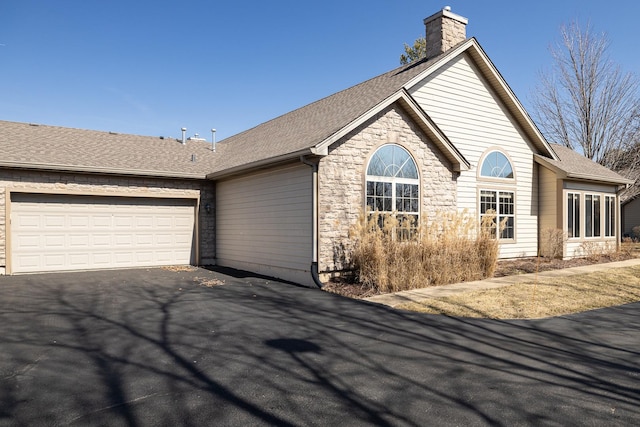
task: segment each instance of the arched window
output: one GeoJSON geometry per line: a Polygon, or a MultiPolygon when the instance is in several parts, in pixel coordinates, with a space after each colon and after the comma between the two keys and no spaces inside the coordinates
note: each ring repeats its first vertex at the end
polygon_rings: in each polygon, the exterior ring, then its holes
{"type": "Polygon", "coordinates": [[[412,227],[417,225],[419,214],[419,178],[417,166],[409,152],[399,145],[389,144],[381,147],[374,153],[369,162],[366,173],[366,201],[368,212],[395,213],[400,221],[409,220],[412,227]]]}
{"type": "Polygon", "coordinates": [[[515,240],[515,192],[512,188],[506,187],[501,184],[497,186],[492,183],[502,180],[515,184],[513,167],[506,155],[499,151],[495,150],[489,152],[484,158],[480,170],[480,178],[488,178],[486,183],[482,183],[479,192],[480,221],[482,222],[484,217],[488,215],[493,215],[493,227],[492,234],[502,240],[515,240]]]}
{"type": "Polygon", "coordinates": [[[482,177],[497,178],[504,178],[513,179],[514,177],[513,170],[510,162],[504,154],[499,151],[492,151],[485,156],[480,173],[482,177]]]}

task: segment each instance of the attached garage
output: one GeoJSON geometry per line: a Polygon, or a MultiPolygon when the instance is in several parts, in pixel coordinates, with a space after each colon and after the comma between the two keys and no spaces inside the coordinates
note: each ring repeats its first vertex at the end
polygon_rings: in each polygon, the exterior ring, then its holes
{"type": "Polygon", "coordinates": [[[313,286],[310,270],[312,261],[312,171],[309,166],[297,164],[289,167],[281,167],[218,182],[216,186],[216,223],[217,237],[216,241],[218,265],[247,270],[282,279],[313,286]]]}
{"type": "Polygon", "coordinates": [[[34,194],[26,193],[12,193],[10,199],[9,272],[17,273],[158,266],[167,265],[193,264],[196,260],[196,199],[174,199],[34,194]]]}

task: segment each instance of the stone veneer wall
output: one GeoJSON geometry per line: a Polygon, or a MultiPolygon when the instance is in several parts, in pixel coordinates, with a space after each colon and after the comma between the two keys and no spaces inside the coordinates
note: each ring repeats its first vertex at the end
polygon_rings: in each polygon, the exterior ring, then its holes
{"type": "Polygon", "coordinates": [[[351,244],[348,237],[349,229],[365,206],[365,175],[367,162],[376,149],[384,144],[393,143],[401,145],[411,153],[418,166],[421,182],[420,192],[421,200],[421,215],[433,216],[440,211],[456,211],[456,173],[447,159],[400,107],[391,106],[339,142],[330,147],[329,155],[319,161],[319,271],[324,274],[341,271],[349,268],[349,253],[351,244]]]}
{"type": "Polygon", "coordinates": [[[67,191],[74,195],[80,192],[91,194],[122,196],[139,196],[143,195],[156,196],[181,194],[196,197],[200,195],[199,229],[200,259],[202,265],[215,264],[215,208],[208,215],[203,207],[208,203],[214,208],[215,204],[214,184],[208,181],[109,176],[103,175],[63,173],[0,169],[0,273],[4,272],[7,254],[6,241],[7,230],[6,209],[6,192],[8,187],[14,190],[26,189],[30,191],[37,190],[63,194],[67,191]]]}

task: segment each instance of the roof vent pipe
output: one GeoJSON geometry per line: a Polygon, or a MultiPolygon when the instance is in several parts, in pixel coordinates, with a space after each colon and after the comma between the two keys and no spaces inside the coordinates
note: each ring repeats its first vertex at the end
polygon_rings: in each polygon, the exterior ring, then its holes
{"type": "Polygon", "coordinates": [[[216,150],[216,129],[214,128],[211,129],[212,135],[212,151],[215,152],[216,150]]]}
{"type": "Polygon", "coordinates": [[[184,127],[181,129],[182,133],[182,137],[181,142],[184,146],[186,143],[186,134],[187,128],[184,127]]]}

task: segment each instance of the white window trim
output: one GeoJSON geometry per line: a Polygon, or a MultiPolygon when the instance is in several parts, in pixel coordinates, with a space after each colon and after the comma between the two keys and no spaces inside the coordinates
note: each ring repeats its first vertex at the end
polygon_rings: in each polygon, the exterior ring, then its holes
{"type": "Polygon", "coordinates": [[[415,157],[409,149],[400,144],[388,143],[376,147],[371,153],[367,161],[364,176],[365,180],[364,187],[364,206],[366,214],[372,214],[376,212],[375,209],[370,209],[367,203],[368,196],[367,191],[367,182],[383,182],[392,184],[392,196],[391,200],[392,206],[392,211],[377,211],[380,213],[387,213],[395,215],[416,215],[419,222],[422,208],[421,197],[422,193],[421,172],[415,157]],[[379,150],[387,146],[395,146],[400,148],[408,154],[410,160],[414,163],[417,174],[417,179],[409,178],[371,175],[367,174],[371,161],[379,150]],[[397,197],[396,196],[396,184],[404,184],[417,185],[418,191],[418,209],[416,212],[410,211],[398,211],[395,209],[397,197]]]}
{"type": "Polygon", "coordinates": [[[568,241],[575,243],[589,241],[608,241],[615,240],[618,234],[617,225],[618,218],[617,213],[619,207],[616,202],[616,196],[610,193],[595,191],[583,190],[565,189],[563,199],[563,223],[564,231],[567,235],[568,241]],[[586,236],[586,196],[598,196],[600,199],[600,236],[586,236]],[[580,195],[579,208],[580,206],[579,226],[578,230],[580,234],[578,237],[568,237],[569,231],[568,216],[569,212],[568,199],[569,194],[580,195]],[[613,234],[607,236],[606,231],[607,219],[605,213],[607,199],[613,200],[614,212],[612,228],[613,234]]]}
{"type": "Polygon", "coordinates": [[[481,225],[483,215],[481,211],[481,195],[483,191],[487,191],[496,193],[496,201],[497,211],[496,224],[497,224],[506,217],[513,217],[513,238],[505,238],[499,237],[496,229],[497,240],[501,243],[512,244],[517,243],[517,193],[515,187],[479,187],[477,195],[477,205],[478,219],[481,225]],[[500,200],[499,195],[500,192],[513,193],[513,201],[514,213],[507,215],[501,215],[499,211],[500,200]]]}
{"type": "Polygon", "coordinates": [[[511,158],[508,153],[504,151],[501,147],[496,146],[492,146],[487,149],[481,156],[478,162],[477,171],[476,175],[477,179],[489,182],[502,183],[507,183],[516,182],[517,178],[517,175],[513,160],[511,158]],[[494,152],[498,152],[504,155],[510,164],[513,175],[513,178],[494,177],[486,176],[482,175],[482,167],[485,161],[489,155],[494,152]]]}

